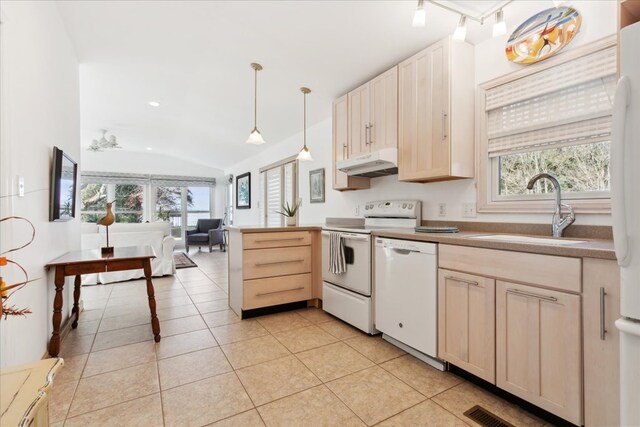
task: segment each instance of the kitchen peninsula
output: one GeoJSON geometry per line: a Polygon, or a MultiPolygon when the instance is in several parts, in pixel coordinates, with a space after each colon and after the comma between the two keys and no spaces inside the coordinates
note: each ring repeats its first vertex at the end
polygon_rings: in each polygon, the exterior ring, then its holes
{"type": "Polygon", "coordinates": [[[321,226],[300,226],[280,227],[258,226],[228,226],[229,260],[229,305],[241,318],[246,316],[245,311],[297,302],[307,301],[309,305],[317,306],[322,296],[321,253],[321,226]]]}

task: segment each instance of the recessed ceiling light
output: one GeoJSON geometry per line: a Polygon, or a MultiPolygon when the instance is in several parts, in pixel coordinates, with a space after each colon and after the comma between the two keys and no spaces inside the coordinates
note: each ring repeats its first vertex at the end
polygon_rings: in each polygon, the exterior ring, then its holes
{"type": "Polygon", "coordinates": [[[154,149],[151,147],[146,147],[146,150],[151,151],[154,149]]]}
{"type": "Polygon", "coordinates": [[[149,105],[153,107],[159,107],[160,105],[160,103],[156,101],[149,101],[148,104],[149,105]]]}

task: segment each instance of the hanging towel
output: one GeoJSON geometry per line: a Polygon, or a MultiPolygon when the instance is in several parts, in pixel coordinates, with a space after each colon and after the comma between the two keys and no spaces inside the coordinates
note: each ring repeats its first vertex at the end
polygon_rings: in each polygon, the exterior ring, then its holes
{"type": "Polygon", "coordinates": [[[329,272],[338,275],[342,274],[346,272],[346,267],[345,254],[344,247],[341,234],[337,232],[330,232],[329,239],[329,272]]]}

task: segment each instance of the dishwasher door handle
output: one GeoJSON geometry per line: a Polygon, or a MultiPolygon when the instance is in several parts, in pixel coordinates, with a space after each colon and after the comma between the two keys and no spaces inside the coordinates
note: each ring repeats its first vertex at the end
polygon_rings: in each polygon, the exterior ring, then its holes
{"type": "Polygon", "coordinates": [[[421,251],[416,250],[400,248],[395,247],[391,247],[389,246],[384,248],[390,249],[394,252],[399,254],[406,255],[413,253],[418,253],[421,251]]]}

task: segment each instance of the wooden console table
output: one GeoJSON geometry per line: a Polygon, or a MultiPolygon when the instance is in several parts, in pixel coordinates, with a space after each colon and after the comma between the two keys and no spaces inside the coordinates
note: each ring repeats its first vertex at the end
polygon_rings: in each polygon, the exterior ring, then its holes
{"type": "Polygon", "coordinates": [[[154,290],[152,280],[151,259],[155,258],[155,253],[149,245],[141,247],[115,247],[113,255],[102,255],[100,249],[70,252],[46,264],[47,269],[55,267],[55,282],[56,292],[53,307],[53,331],[49,346],[49,354],[54,357],[58,355],[60,348],[60,330],[62,317],[63,297],[63,290],[66,276],[75,276],[74,289],[74,304],[71,316],[75,315],[72,325],[74,329],[78,326],[79,314],[79,303],[81,291],[81,274],[88,274],[129,270],[143,269],[146,280],[148,298],[151,317],[151,324],[155,342],[159,342],[161,338],[159,321],[156,314],[156,306],[154,290]]]}

